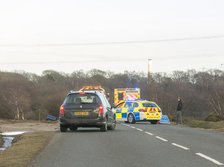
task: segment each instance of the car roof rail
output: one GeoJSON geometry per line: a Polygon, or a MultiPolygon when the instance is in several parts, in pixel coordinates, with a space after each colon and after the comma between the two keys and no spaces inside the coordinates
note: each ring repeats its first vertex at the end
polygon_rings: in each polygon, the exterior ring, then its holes
{"type": "Polygon", "coordinates": [[[69,93],[73,93],[77,91],[71,90],[70,89],[69,93]]]}

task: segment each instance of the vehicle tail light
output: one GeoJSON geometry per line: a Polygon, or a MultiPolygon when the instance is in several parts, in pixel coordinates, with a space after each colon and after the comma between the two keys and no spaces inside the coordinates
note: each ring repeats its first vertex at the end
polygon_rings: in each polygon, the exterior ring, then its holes
{"type": "Polygon", "coordinates": [[[60,116],[64,116],[64,114],[65,110],[63,105],[61,105],[60,108],[59,114],[60,116]]]}
{"type": "Polygon", "coordinates": [[[140,107],[139,112],[147,112],[147,108],[141,108],[140,107]]]}
{"type": "Polygon", "coordinates": [[[103,108],[102,104],[101,104],[98,109],[99,111],[99,116],[103,116],[103,108]]]}

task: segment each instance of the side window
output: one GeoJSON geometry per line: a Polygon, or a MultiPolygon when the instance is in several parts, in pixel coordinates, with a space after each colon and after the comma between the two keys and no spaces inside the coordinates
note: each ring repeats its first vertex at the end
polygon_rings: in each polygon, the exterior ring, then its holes
{"type": "Polygon", "coordinates": [[[126,102],[125,106],[123,107],[127,108],[131,108],[132,106],[132,102],[126,102]]]}
{"type": "Polygon", "coordinates": [[[133,107],[135,108],[139,107],[138,103],[135,102],[133,107]]]}
{"type": "Polygon", "coordinates": [[[105,95],[104,98],[108,107],[111,108],[111,106],[109,102],[106,97],[105,95]]]}
{"type": "Polygon", "coordinates": [[[104,95],[100,95],[103,105],[104,103],[107,107],[111,107],[108,101],[104,95]]]}
{"type": "Polygon", "coordinates": [[[74,102],[74,96],[70,95],[69,95],[65,98],[64,103],[65,104],[67,104],[65,103],[70,104],[74,102]]]}

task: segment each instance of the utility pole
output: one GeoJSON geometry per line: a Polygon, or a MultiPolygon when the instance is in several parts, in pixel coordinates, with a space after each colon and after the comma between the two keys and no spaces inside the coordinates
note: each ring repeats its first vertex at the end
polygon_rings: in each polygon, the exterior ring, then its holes
{"type": "Polygon", "coordinates": [[[152,59],[148,59],[148,85],[150,85],[151,81],[151,79],[152,75],[151,77],[152,71],[152,59]]]}

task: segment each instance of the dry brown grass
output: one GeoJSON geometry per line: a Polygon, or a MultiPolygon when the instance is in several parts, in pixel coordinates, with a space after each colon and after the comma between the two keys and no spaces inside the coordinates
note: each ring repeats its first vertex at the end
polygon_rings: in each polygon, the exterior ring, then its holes
{"type": "Polygon", "coordinates": [[[1,153],[0,154],[0,167],[25,167],[32,161],[34,157],[38,155],[38,154],[48,143],[54,135],[55,132],[36,132],[34,133],[28,133],[18,137],[15,140],[12,147],[5,151],[1,153]]]}
{"type": "Polygon", "coordinates": [[[53,123],[51,124],[55,123],[55,121],[51,121],[41,120],[42,121],[34,120],[20,120],[6,119],[0,119],[0,125],[3,124],[9,124],[24,123],[53,123]]]}

